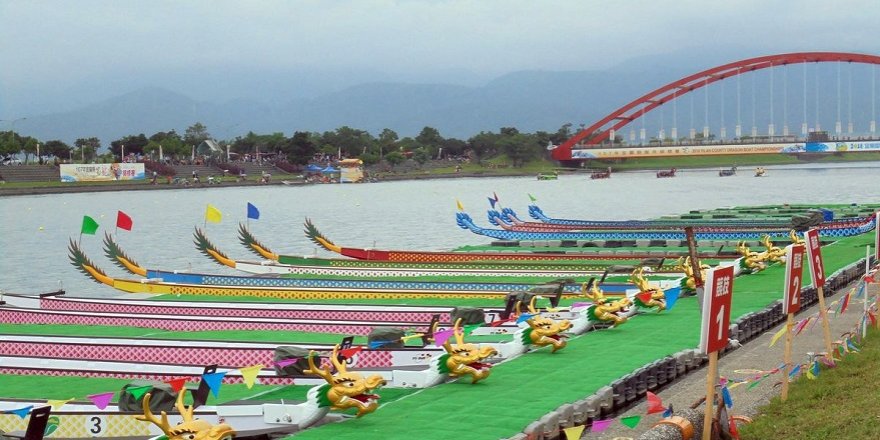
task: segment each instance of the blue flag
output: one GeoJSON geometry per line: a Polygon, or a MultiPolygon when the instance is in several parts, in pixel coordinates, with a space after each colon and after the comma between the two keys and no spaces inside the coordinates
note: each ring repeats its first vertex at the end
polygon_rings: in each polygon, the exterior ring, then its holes
{"type": "Polygon", "coordinates": [[[207,384],[210,390],[215,397],[219,397],[219,392],[222,381],[226,374],[226,372],[214,372],[216,373],[203,374],[202,378],[207,384]]]}
{"type": "Polygon", "coordinates": [[[493,210],[494,208],[495,210],[495,205],[497,201],[498,200],[493,199],[492,197],[488,197],[488,199],[493,210]]]}
{"type": "Polygon", "coordinates": [[[247,204],[247,218],[252,219],[259,219],[260,215],[259,211],[256,206],[255,206],[249,202],[247,204]]]}
{"type": "Polygon", "coordinates": [[[723,400],[728,409],[733,407],[733,403],[731,395],[728,388],[725,386],[721,389],[723,400]]]}
{"type": "Polygon", "coordinates": [[[537,315],[534,314],[524,313],[520,315],[516,321],[517,325],[528,320],[537,315]]]}
{"type": "Polygon", "coordinates": [[[679,297],[680,292],[682,287],[675,287],[669,289],[664,292],[665,294],[666,310],[668,311],[672,309],[676,302],[679,297]]]}
{"type": "Polygon", "coordinates": [[[26,418],[33,408],[33,405],[31,405],[26,407],[17,409],[9,410],[6,411],[6,413],[14,414],[18,416],[18,417],[22,419],[26,418]]]}

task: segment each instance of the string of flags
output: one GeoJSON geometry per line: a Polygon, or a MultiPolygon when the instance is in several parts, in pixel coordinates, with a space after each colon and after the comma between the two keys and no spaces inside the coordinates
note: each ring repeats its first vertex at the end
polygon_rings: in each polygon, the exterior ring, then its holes
{"type": "MultiPolygon", "coordinates": [[[[850,298],[861,298],[865,292],[866,284],[864,280],[857,285],[851,288],[849,292],[840,298],[829,304],[826,307],[827,312],[839,315],[845,313],[850,302],[850,298]]],[[[816,312],[807,317],[795,322],[793,328],[793,336],[797,336],[809,326],[810,327],[820,321],[820,312],[816,312]]],[[[771,347],[786,333],[786,328],[784,327],[776,332],[771,339],[769,346],[771,347]]],[[[868,316],[873,324],[874,316],[869,314],[868,316]]]]}
{"type": "MultiPolygon", "coordinates": [[[[671,416],[673,412],[673,405],[665,406],[660,397],[648,390],[646,397],[648,406],[645,415],[660,414],[664,418],[671,416]]],[[[594,420],[589,426],[591,433],[600,433],[608,429],[614,423],[615,419],[604,419],[600,420],[594,420]]],[[[579,425],[566,428],[563,431],[567,440],[578,440],[586,429],[588,425],[579,425]]],[[[644,417],[643,415],[632,415],[617,419],[622,425],[634,430],[640,423],[644,417]]]]}

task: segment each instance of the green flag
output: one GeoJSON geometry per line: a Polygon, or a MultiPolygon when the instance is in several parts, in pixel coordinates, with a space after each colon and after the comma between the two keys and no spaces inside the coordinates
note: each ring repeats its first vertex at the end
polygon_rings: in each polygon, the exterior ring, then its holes
{"type": "Polygon", "coordinates": [[[152,389],[152,385],[147,385],[145,386],[129,388],[127,390],[136,400],[140,400],[141,397],[152,389]]]}
{"type": "Polygon", "coordinates": [[[83,234],[95,235],[96,232],[99,226],[95,220],[89,216],[84,216],[83,218],[81,232],[83,234]]]}
{"type": "Polygon", "coordinates": [[[531,202],[536,202],[537,200],[533,195],[529,194],[528,195],[528,196],[531,202]]]}
{"type": "Polygon", "coordinates": [[[630,416],[621,418],[620,420],[622,424],[630,428],[634,429],[639,423],[641,419],[641,415],[637,415],[633,416],[630,416]]]}

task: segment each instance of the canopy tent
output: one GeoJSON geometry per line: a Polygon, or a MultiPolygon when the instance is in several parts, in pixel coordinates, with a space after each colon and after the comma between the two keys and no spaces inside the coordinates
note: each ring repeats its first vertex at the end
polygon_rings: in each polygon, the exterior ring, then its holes
{"type": "Polygon", "coordinates": [[[328,174],[335,173],[339,173],[340,171],[339,169],[335,169],[331,166],[328,166],[320,171],[323,173],[328,174]]]}
{"type": "Polygon", "coordinates": [[[307,171],[312,172],[321,172],[322,170],[322,168],[318,166],[313,164],[309,164],[306,168],[307,171]]]}

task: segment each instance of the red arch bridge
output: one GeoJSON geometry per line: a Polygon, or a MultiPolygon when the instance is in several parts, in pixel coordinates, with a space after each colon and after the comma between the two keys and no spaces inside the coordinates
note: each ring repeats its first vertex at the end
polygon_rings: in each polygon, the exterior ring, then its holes
{"type": "MultiPolygon", "coordinates": [[[[876,140],[876,65],[880,63],[880,56],[852,53],[826,52],[804,52],[764,56],[737,61],[701,71],[662,86],[626,104],[592,124],[584,127],[572,137],[560,145],[550,147],[552,158],[568,165],[574,165],[583,159],[625,157],[628,152],[621,151],[599,155],[598,151],[634,146],[636,142],[635,129],[630,125],[630,138],[627,144],[622,138],[622,129],[637,120],[641,120],[640,139],[639,145],[643,147],[670,147],[663,150],[671,154],[716,154],[746,152],[780,152],[779,143],[796,142],[814,132],[822,140],[876,140]],[[750,133],[743,133],[741,109],[741,91],[740,76],[769,68],[769,101],[760,107],[763,114],[769,106],[770,121],[765,132],[759,132],[755,118],[757,105],[756,98],[755,75],[752,75],[752,125],[750,133]],[[720,106],[716,102],[713,107],[720,107],[721,121],[719,133],[710,133],[709,102],[709,86],[717,82],[736,77],[736,123],[733,137],[728,137],[724,123],[724,83],[721,83],[720,106]],[[837,116],[832,137],[825,138],[829,133],[821,131],[819,113],[820,95],[819,63],[837,63],[836,99],[837,116]],[[859,65],[870,65],[870,94],[864,91],[858,93],[858,97],[870,97],[870,119],[864,124],[862,136],[855,136],[852,112],[852,66],[859,65]],[[774,67],[786,72],[799,64],[802,71],[803,92],[801,99],[789,98],[787,72],[782,79],[782,130],[777,130],[774,121],[774,67]],[[646,142],[645,114],[660,108],[662,122],[662,105],[673,103],[672,129],[667,133],[661,121],[658,136],[646,142]],[[691,99],[690,113],[691,127],[687,136],[679,137],[676,125],[676,100],[689,94],[691,99]],[[787,104],[796,102],[803,106],[803,119],[801,125],[801,138],[789,133],[787,104]],[[704,88],[705,104],[705,118],[701,133],[693,127],[694,99],[692,92],[704,88]],[[811,103],[807,92],[808,66],[815,63],[815,100],[811,103]],[[844,91],[842,85],[842,66],[848,66],[848,83],[844,91]],[[807,120],[807,109],[811,105],[815,110],[815,119],[811,127],[807,120]],[[844,101],[848,107],[848,122],[844,131],[842,112],[844,101]]],[[[645,156],[665,155],[649,153],[645,156]]],[[[831,92],[836,91],[832,83],[831,92]]],[[[876,146],[880,152],[880,142],[876,146]]],[[[862,111],[860,117],[868,112],[862,111]]]]}

